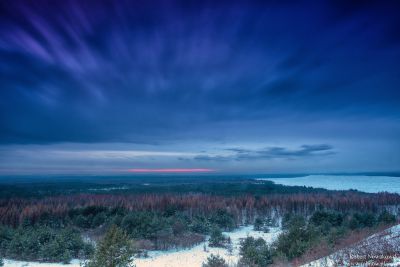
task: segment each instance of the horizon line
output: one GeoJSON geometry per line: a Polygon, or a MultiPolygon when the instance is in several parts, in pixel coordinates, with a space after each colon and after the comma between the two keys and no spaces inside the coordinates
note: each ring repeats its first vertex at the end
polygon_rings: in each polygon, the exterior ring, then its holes
{"type": "Polygon", "coordinates": [[[145,168],[131,168],[133,169],[128,169],[128,172],[133,173],[187,173],[206,172],[212,172],[216,171],[214,169],[202,168],[161,168],[157,169],[145,168]]]}

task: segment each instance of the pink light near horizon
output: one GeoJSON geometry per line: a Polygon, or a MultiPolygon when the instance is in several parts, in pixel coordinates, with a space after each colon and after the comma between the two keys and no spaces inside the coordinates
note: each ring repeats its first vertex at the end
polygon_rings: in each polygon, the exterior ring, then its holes
{"type": "Polygon", "coordinates": [[[128,172],[137,173],[188,173],[207,172],[211,172],[216,171],[212,169],[202,168],[168,168],[154,169],[138,168],[134,168],[132,169],[128,169],[128,172]]]}

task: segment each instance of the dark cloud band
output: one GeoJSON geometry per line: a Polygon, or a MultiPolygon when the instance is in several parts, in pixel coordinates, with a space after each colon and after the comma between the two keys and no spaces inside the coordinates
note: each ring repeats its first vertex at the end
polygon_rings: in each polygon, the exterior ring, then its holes
{"type": "Polygon", "coordinates": [[[318,156],[327,156],[331,155],[335,153],[332,146],[326,144],[322,144],[318,145],[303,145],[299,148],[295,149],[290,149],[283,147],[268,147],[263,149],[255,150],[239,148],[226,149],[234,154],[225,156],[221,155],[212,156],[206,155],[199,155],[193,158],[196,160],[205,161],[229,161],[234,160],[238,161],[247,160],[258,160],[281,159],[289,159],[304,158],[318,156]]]}

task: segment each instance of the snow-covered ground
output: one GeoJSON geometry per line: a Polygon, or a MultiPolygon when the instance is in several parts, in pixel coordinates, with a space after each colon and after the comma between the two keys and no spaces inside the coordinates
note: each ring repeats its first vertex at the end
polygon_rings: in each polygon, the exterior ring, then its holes
{"type": "MultiPolygon", "coordinates": [[[[399,224],[369,237],[362,241],[350,247],[338,251],[331,255],[314,261],[304,265],[301,267],[321,267],[342,266],[346,266],[350,265],[356,267],[367,266],[367,262],[371,264],[373,261],[369,261],[365,258],[380,260],[388,259],[390,260],[386,263],[379,262],[380,266],[400,266],[400,224],[399,224]]],[[[370,265],[374,267],[378,265],[370,265]]]]}
{"type": "Polygon", "coordinates": [[[239,258],[239,248],[240,240],[248,236],[252,236],[256,238],[261,237],[269,243],[276,239],[281,232],[279,228],[272,228],[269,233],[254,231],[252,226],[245,226],[247,227],[242,227],[233,232],[224,232],[225,235],[230,237],[233,245],[232,253],[230,253],[225,249],[208,247],[208,242],[204,242],[190,249],[177,251],[171,251],[149,252],[149,258],[141,259],[136,259],[135,262],[137,267],[180,267],[184,266],[201,267],[202,263],[206,260],[209,255],[214,254],[220,255],[222,257],[229,263],[236,263],[239,258]],[[204,251],[204,245],[206,245],[206,251],[204,251]]]}
{"type": "Polygon", "coordinates": [[[374,193],[383,192],[400,193],[400,177],[382,176],[353,175],[352,175],[309,175],[304,177],[282,178],[268,177],[256,179],[259,180],[267,180],[272,181],[277,184],[292,186],[304,186],[318,188],[323,188],[331,190],[345,190],[354,189],[365,192],[374,193]]]}
{"type": "Polygon", "coordinates": [[[79,260],[72,260],[70,264],[66,265],[59,263],[41,263],[33,262],[17,261],[4,259],[4,267],[62,267],[60,266],[67,267],[78,267],[81,265],[80,264],[79,260]]]}
{"type": "MultiPolygon", "coordinates": [[[[240,240],[249,236],[257,238],[260,237],[264,239],[269,243],[275,240],[281,232],[280,228],[271,228],[269,233],[262,232],[253,230],[253,226],[244,226],[232,232],[224,232],[225,235],[230,237],[232,242],[233,248],[231,253],[226,249],[208,247],[208,241],[204,242],[192,248],[184,250],[156,251],[151,251],[148,258],[137,258],[134,260],[136,267],[180,267],[184,266],[197,267],[201,267],[202,263],[206,261],[207,257],[212,254],[216,254],[221,256],[229,263],[236,263],[239,258],[239,248],[240,240]],[[204,251],[204,246],[206,246],[206,251],[204,251]]],[[[5,267],[79,267],[79,261],[75,260],[68,265],[59,264],[39,263],[17,261],[5,260],[5,267]]]]}

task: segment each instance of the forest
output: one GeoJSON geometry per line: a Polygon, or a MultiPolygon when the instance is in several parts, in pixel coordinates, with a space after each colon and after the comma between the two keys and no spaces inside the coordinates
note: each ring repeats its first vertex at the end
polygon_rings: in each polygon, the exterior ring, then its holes
{"type": "MultiPolygon", "coordinates": [[[[61,194],[49,183],[6,185],[14,188],[13,196],[2,195],[0,199],[0,255],[5,258],[19,260],[68,263],[72,259],[90,259],[97,255],[94,244],[102,241],[112,229],[126,236],[132,247],[135,257],[146,256],[147,251],[189,248],[204,241],[206,236],[210,236],[210,246],[229,247],[229,241],[222,236],[222,231],[231,231],[242,225],[253,225],[258,231],[268,231],[268,227],[281,225],[283,232],[275,243],[269,247],[262,239],[245,239],[241,245],[239,266],[265,266],[274,262],[300,262],[321,255],[313,251],[317,244],[325,244],[324,254],[331,251],[352,232],[367,229],[378,229],[392,225],[397,221],[396,212],[400,203],[400,195],[385,193],[369,194],[356,191],[332,191],[302,187],[290,187],[278,185],[271,182],[245,179],[200,182],[200,178],[186,181],[157,181],[153,184],[108,182],[92,184],[75,182],[70,184],[70,189],[61,194]],[[147,189],[140,193],[142,187],[147,189]]],[[[204,266],[224,266],[223,260],[213,255],[204,266]]]]}

